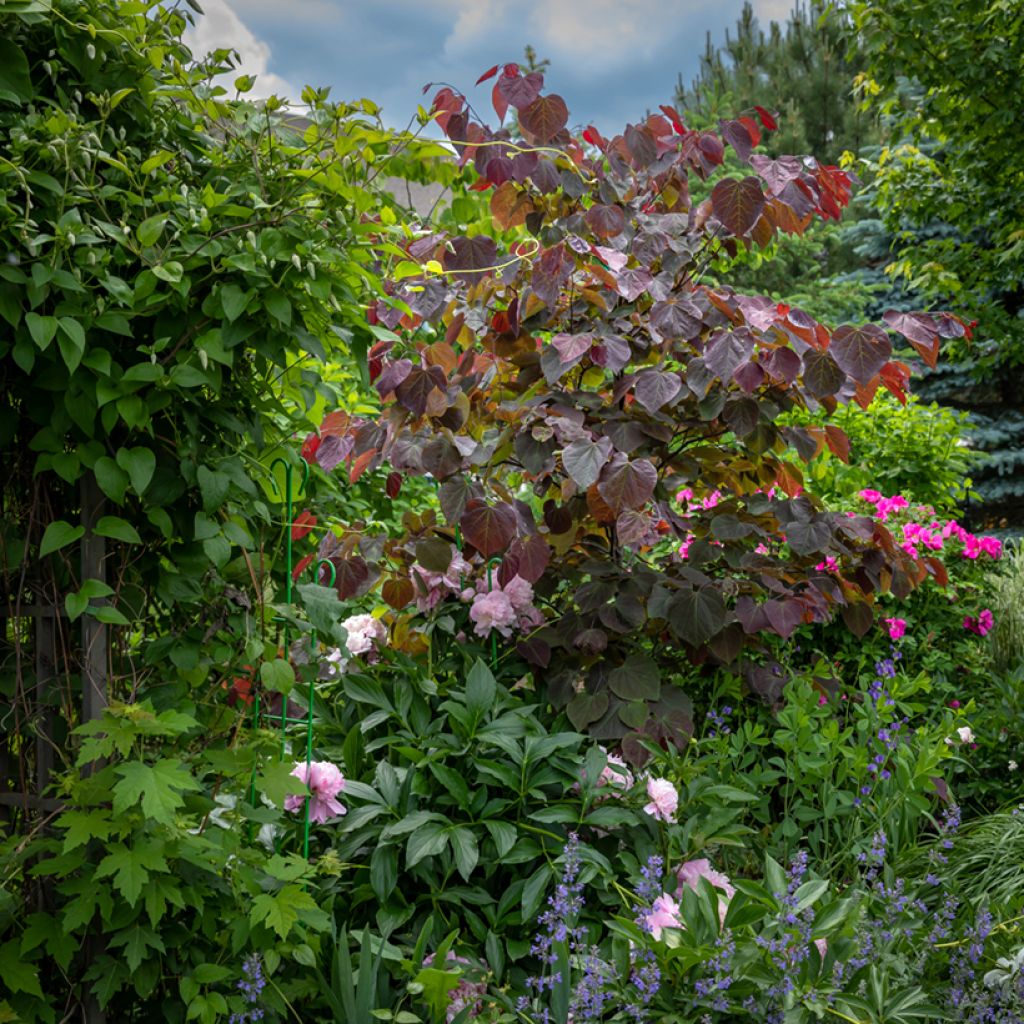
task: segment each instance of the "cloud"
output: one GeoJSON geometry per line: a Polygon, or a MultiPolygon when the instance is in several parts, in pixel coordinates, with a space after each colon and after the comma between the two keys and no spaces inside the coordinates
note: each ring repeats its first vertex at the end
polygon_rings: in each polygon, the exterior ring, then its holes
{"type": "Polygon", "coordinates": [[[220,83],[231,91],[235,79],[242,75],[256,75],[256,82],[249,95],[253,98],[266,98],[273,94],[297,100],[301,90],[268,69],[271,55],[270,46],[252,33],[226,0],[203,0],[204,14],[196,17],[196,23],[185,31],[184,41],[198,58],[217,48],[227,48],[237,51],[239,58],[235,72],[220,76],[220,83]]]}

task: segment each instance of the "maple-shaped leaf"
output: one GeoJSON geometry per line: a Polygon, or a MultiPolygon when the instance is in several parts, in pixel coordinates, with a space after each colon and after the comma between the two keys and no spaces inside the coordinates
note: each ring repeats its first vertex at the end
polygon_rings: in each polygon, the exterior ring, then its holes
{"type": "Polygon", "coordinates": [[[718,182],[711,194],[713,212],[720,222],[735,236],[745,236],[755,225],[764,207],[765,201],[761,186],[757,178],[751,176],[740,180],[726,178],[718,182]]]}
{"type": "Polygon", "coordinates": [[[510,506],[502,504],[491,506],[474,499],[467,506],[466,510],[460,520],[460,526],[464,537],[485,559],[505,551],[515,537],[517,526],[515,513],[510,506]]]}
{"type": "Polygon", "coordinates": [[[97,866],[94,877],[99,878],[113,876],[113,887],[132,907],[137,902],[148,879],[151,871],[167,872],[168,865],[158,846],[150,842],[138,841],[130,848],[119,841],[107,846],[107,853],[97,866]]]}
{"type": "Polygon", "coordinates": [[[200,790],[200,786],[178,759],[162,759],[152,765],[139,761],[128,761],[116,767],[115,771],[121,778],[113,787],[112,807],[115,814],[121,814],[141,802],[141,810],[146,817],[163,824],[173,824],[175,812],[184,804],[182,792],[200,790]]]}
{"type": "Polygon", "coordinates": [[[493,272],[497,261],[497,245],[493,239],[485,235],[479,235],[472,237],[457,237],[450,242],[453,251],[446,251],[444,255],[444,267],[458,279],[472,283],[480,279],[480,277],[493,272]]]}
{"type": "Polygon", "coordinates": [[[603,470],[597,486],[598,493],[611,510],[617,514],[627,509],[637,509],[646,504],[652,497],[657,483],[657,470],[651,462],[645,459],[629,460],[626,456],[619,454],[603,470]]]}
{"type": "Polygon", "coordinates": [[[546,96],[538,96],[527,106],[520,109],[519,119],[520,127],[536,139],[539,144],[544,145],[553,140],[566,125],[569,117],[569,111],[562,97],[556,94],[550,94],[546,96]]]}
{"type": "Polygon", "coordinates": [[[839,367],[861,384],[865,384],[878,373],[888,360],[893,348],[888,337],[881,328],[873,324],[868,324],[861,327],[842,325],[834,331],[828,351],[835,360],[839,367]]]}

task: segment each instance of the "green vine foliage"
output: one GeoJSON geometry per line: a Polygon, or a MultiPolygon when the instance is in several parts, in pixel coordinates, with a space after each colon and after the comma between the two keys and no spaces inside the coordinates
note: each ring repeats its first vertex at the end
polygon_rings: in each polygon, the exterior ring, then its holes
{"type": "MultiPolygon", "coordinates": [[[[256,831],[282,813],[254,801],[245,830],[216,829],[217,797],[254,790],[279,805],[301,785],[289,777],[277,735],[247,729],[249,707],[229,687],[263,659],[266,685],[284,691],[292,684],[271,605],[285,596],[284,466],[291,465],[299,492],[304,468],[291,442],[336,405],[370,416],[379,405],[364,387],[366,346],[374,339],[363,310],[381,290],[374,269],[404,233],[402,210],[379,188],[397,155],[437,156],[439,148],[385,128],[373,103],[335,104],[324,91],[306,90],[301,120],[273,99],[263,105],[245,101],[253,80],[239,76],[233,96],[213,81],[234,63],[228,50],[195,62],[181,39],[189,15],[156,2],[2,0],[0,10],[0,446],[4,471],[0,517],[0,588],[6,616],[0,646],[0,716],[4,723],[2,790],[26,790],[35,771],[35,741],[47,721],[56,763],[46,798],[60,800],[63,810],[8,809],[0,821],[0,1019],[55,1021],[91,1003],[126,1021],[130,1005],[175,1003],[162,1019],[211,1021],[226,1015],[234,970],[214,962],[244,947],[300,946],[330,923],[309,894],[306,862],[255,845],[256,831]],[[108,711],[81,725],[82,623],[108,627],[108,711]],[[43,687],[36,675],[29,605],[53,607],[57,674],[43,687]],[[90,535],[106,544],[105,579],[82,577],[79,555],[90,535]],[[83,523],[83,507],[100,500],[98,521],[83,523]]],[[[393,517],[396,505],[366,486],[339,486],[313,467],[301,498],[313,510],[326,490],[334,513],[348,521],[393,517]]]]}

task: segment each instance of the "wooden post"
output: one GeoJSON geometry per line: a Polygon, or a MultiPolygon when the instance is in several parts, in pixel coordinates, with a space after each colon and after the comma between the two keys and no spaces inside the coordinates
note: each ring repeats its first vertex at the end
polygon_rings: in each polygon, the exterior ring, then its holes
{"type": "MultiPolygon", "coordinates": [[[[84,723],[100,717],[108,703],[108,632],[105,624],[87,614],[82,616],[82,704],[81,719],[84,723]]],[[[106,583],[105,559],[106,555],[105,538],[95,535],[94,528],[104,512],[104,497],[92,473],[83,475],[80,493],[82,508],[81,521],[86,531],[81,543],[81,580],[96,579],[106,583]]],[[[82,1010],[85,1024],[106,1024],[106,1015],[93,994],[87,993],[83,1000],[82,1010]]],[[[92,962],[103,950],[103,942],[99,936],[90,936],[86,941],[85,955],[92,962]]]]}
{"type": "MultiPolygon", "coordinates": [[[[82,723],[99,718],[107,704],[108,636],[105,624],[86,614],[82,618],[82,723]]],[[[92,530],[103,514],[105,500],[93,475],[88,472],[81,480],[82,523],[86,531],[81,544],[81,567],[82,581],[93,578],[106,583],[105,572],[106,543],[104,538],[95,534],[92,530]]]]}

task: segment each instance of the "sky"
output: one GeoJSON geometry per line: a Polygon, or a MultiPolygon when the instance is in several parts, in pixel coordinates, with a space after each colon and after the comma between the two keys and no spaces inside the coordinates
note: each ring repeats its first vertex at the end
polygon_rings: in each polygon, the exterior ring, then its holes
{"type": "MultiPolygon", "coordinates": [[[[394,127],[404,126],[424,98],[421,91],[427,83],[449,83],[465,93],[487,121],[495,120],[489,103],[491,83],[473,87],[480,74],[495,64],[521,60],[527,43],[552,63],[546,75],[546,91],[562,94],[571,112],[571,125],[594,124],[608,135],[672,99],[679,74],[688,85],[696,72],[708,30],[716,44],[724,41],[726,29],[734,25],[744,0],[426,0],[199,0],[204,12],[186,38],[196,54],[223,46],[238,50],[242,61],[238,73],[258,75],[252,96],[281,95],[297,101],[304,85],[331,86],[334,100],[371,99],[383,107],[384,121],[394,127]]],[[[752,0],[755,12],[764,28],[770,20],[785,20],[794,0],[752,0]]]]}

